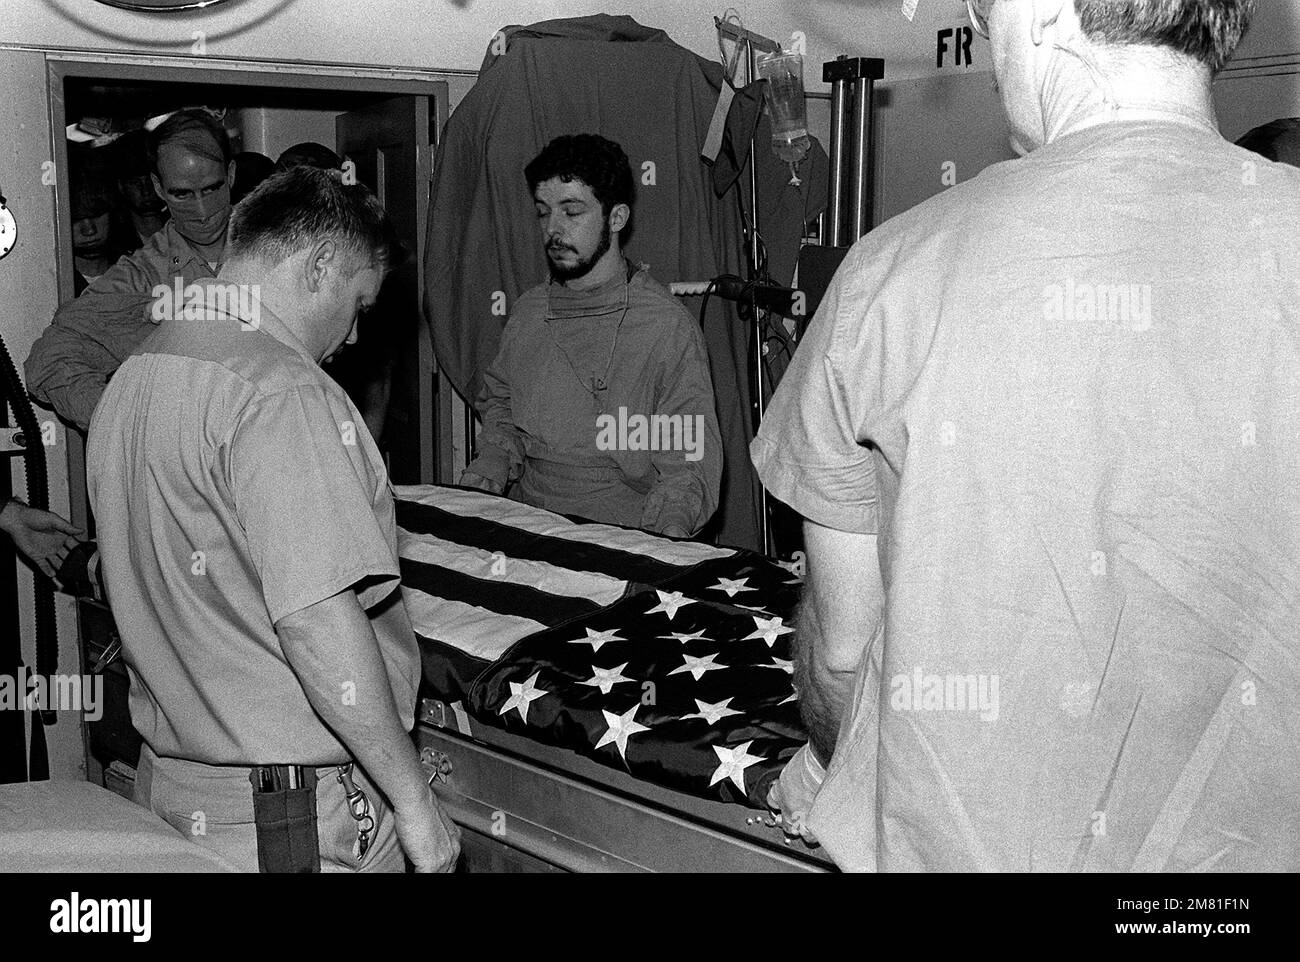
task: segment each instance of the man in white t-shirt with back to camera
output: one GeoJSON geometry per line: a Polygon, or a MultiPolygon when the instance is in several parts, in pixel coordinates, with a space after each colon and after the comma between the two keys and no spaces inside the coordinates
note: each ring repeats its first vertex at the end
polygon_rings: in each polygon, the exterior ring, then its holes
{"type": "Polygon", "coordinates": [[[812,743],[788,767],[772,799],[847,869],[1073,871],[1300,870],[1300,699],[1296,629],[1300,616],[1300,172],[1231,145],[1218,133],[1210,82],[1238,45],[1255,6],[1247,0],[985,0],[971,4],[972,20],[990,39],[994,72],[1022,160],[1000,164],[888,222],[863,239],[847,257],[779,389],[751,452],[767,487],[805,516],[809,573],[795,671],[812,743]]]}

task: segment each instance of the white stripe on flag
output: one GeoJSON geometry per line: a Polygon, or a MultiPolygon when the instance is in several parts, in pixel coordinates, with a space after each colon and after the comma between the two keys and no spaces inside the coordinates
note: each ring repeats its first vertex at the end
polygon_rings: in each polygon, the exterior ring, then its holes
{"type": "Polygon", "coordinates": [[[548,626],[533,620],[494,612],[462,602],[433,597],[417,589],[403,586],[403,597],[413,628],[417,633],[452,646],[474,657],[492,661],[501,657],[513,643],[548,626]]]}
{"type": "Polygon", "coordinates": [[[676,542],[645,532],[592,523],[579,525],[545,510],[486,493],[431,485],[393,486],[394,496],[399,499],[433,506],[459,516],[478,517],[537,534],[643,555],[667,564],[686,567],[706,561],[733,556],[736,551],[695,542],[676,542]]]}
{"type": "Polygon", "coordinates": [[[456,571],[478,579],[529,587],[554,595],[587,599],[602,607],[621,599],[628,582],[599,573],[577,571],[545,562],[513,558],[503,554],[443,540],[430,535],[398,529],[398,551],[402,558],[456,571]]]}

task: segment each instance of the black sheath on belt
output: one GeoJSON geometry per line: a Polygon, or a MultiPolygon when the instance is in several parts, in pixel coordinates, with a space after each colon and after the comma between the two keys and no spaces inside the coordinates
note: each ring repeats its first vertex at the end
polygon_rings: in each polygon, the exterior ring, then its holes
{"type": "Polygon", "coordinates": [[[294,769],[302,775],[298,787],[290,788],[289,766],[259,766],[253,768],[249,776],[252,784],[259,867],[261,873],[320,873],[320,860],[317,827],[316,776],[314,768],[306,767],[294,769]]]}

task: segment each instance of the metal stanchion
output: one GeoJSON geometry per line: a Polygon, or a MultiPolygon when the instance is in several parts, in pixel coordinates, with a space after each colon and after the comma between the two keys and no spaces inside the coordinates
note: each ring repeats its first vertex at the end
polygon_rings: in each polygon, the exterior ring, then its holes
{"type": "Polygon", "coordinates": [[[852,58],[842,56],[823,65],[823,79],[832,85],[831,173],[829,191],[830,219],[828,243],[834,246],[850,246],[872,228],[874,184],[872,156],[874,84],[884,76],[884,61],[878,58],[852,58]]]}

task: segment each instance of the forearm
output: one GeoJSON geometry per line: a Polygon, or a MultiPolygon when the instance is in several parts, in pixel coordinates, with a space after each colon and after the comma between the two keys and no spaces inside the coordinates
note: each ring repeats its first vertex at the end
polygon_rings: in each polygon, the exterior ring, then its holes
{"type": "Polygon", "coordinates": [[[880,626],[884,610],[884,590],[878,562],[876,535],[839,531],[805,520],[804,531],[807,554],[807,572],[795,643],[795,682],[804,719],[820,763],[829,764],[843,719],[853,708],[852,697],[856,673],[880,626]]]}
{"type": "Polygon", "coordinates": [[[54,408],[60,416],[86,431],[94,410],[110,378],[123,359],[128,356],[154,328],[129,311],[122,313],[94,312],[73,301],[57,314],[55,321],[34,344],[24,368],[29,392],[40,401],[54,408]]]}
{"type": "MultiPolygon", "coordinates": [[[[675,527],[687,534],[694,534],[706,524],[717,509],[722,469],[722,446],[713,417],[683,414],[683,423],[692,425],[692,429],[681,434],[681,450],[663,450],[651,456],[657,477],[646,499],[640,525],[643,529],[664,533],[675,527]]],[[[681,410],[699,409],[704,403],[703,399],[693,397],[680,405],[681,410]]],[[[711,411],[712,402],[709,398],[708,405],[711,411]]]]}
{"type": "Polygon", "coordinates": [[[850,701],[856,669],[831,665],[818,653],[826,647],[815,605],[802,603],[797,614],[797,630],[794,654],[794,685],[798,693],[800,713],[816,758],[824,766],[828,765],[833,754],[843,717],[850,708],[850,701]]]}
{"type": "Polygon", "coordinates": [[[68,329],[52,326],[34,344],[25,364],[25,378],[30,394],[42,403],[54,408],[59,415],[85,431],[95,407],[117,362],[101,348],[68,329]]]}
{"type": "Polygon", "coordinates": [[[399,717],[383,661],[371,623],[350,589],[281,620],[276,627],[285,654],[312,706],[398,810],[427,801],[427,790],[417,751],[399,717]]]}
{"type": "Polygon", "coordinates": [[[522,442],[515,429],[495,426],[491,428],[485,427],[479,439],[479,454],[466,468],[467,473],[473,474],[492,482],[502,491],[514,480],[521,476],[523,468],[522,457],[522,442]]]}
{"type": "Polygon", "coordinates": [[[522,474],[525,446],[523,435],[515,423],[512,406],[513,392],[509,372],[515,368],[504,345],[494,362],[484,372],[482,386],[475,407],[483,425],[478,440],[479,455],[466,469],[499,485],[503,489],[522,474]]]}
{"type": "Polygon", "coordinates": [[[58,386],[48,386],[40,393],[32,392],[38,399],[49,406],[62,418],[77,427],[83,434],[87,433],[95,409],[106,387],[106,379],[100,375],[89,373],[67,377],[58,386]]]}
{"type": "Polygon", "coordinates": [[[694,318],[683,313],[676,334],[662,346],[666,353],[657,360],[663,367],[649,405],[652,414],[663,417],[667,433],[651,458],[657,478],[645,501],[640,528],[661,532],[677,527],[691,535],[703,528],[718,508],[723,464],[723,449],[706,349],[694,318]]]}

